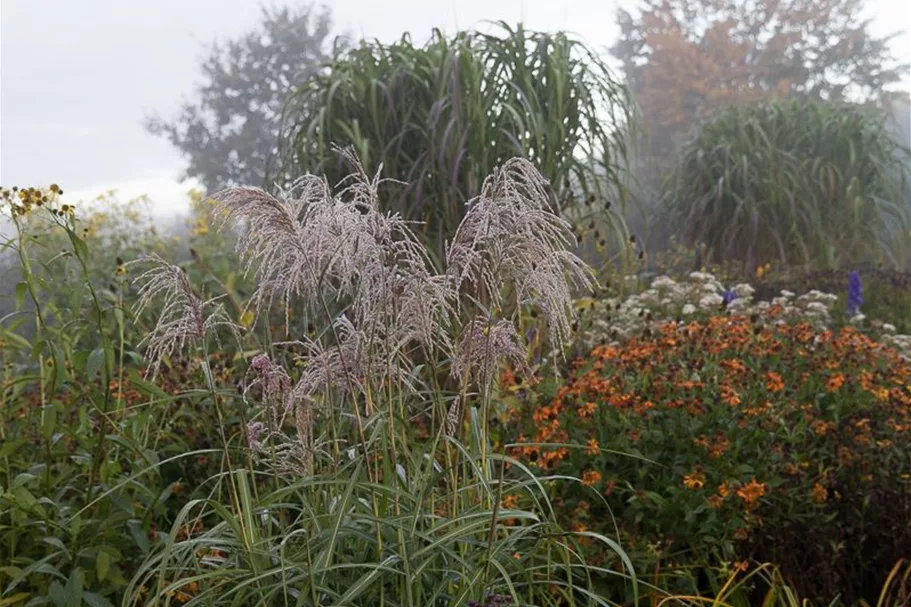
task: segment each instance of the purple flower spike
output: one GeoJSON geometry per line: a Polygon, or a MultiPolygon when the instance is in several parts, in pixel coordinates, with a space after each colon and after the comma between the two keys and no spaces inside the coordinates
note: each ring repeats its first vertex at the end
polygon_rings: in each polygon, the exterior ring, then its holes
{"type": "Polygon", "coordinates": [[[860,312],[860,308],[864,302],[862,291],[862,281],[859,273],[855,270],[850,273],[849,278],[849,283],[847,301],[847,309],[848,315],[852,317],[856,315],[860,312]]]}

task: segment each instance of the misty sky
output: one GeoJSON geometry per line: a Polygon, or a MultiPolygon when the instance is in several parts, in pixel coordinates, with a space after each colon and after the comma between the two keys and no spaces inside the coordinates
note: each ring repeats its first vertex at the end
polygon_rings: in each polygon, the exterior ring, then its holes
{"type": "MultiPolygon", "coordinates": [[[[7,186],[58,183],[76,197],[87,197],[113,186],[126,197],[148,192],[163,208],[179,206],[185,186],[175,181],[184,165],[181,157],[165,140],[146,134],[140,122],[151,112],[173,115],[199,79],[198,64],[206,46],[214,39],[232,37],[257,24],[260,4],[254,0],[55,0],[0,0],[0,184],[7,186]]],[[[424,41],[434,26],[449,32],[474,26],[484,28],[484,20],[522,21],[532,29],[572,31],[601,51],[616,39],[615,0],[332,0],[330,4],[337,32],[390,42],[408,30],[416,40],[424,41]]],[[[868,11],[877,35],[911,29],[911,0],[867,0],[868,11]]],[[[895,42],[895,54],[911,59],[911,36],[904,34],[895,42]]],[[[635,0],[620,0],[624,7],[635,6],[635,0]]]]}

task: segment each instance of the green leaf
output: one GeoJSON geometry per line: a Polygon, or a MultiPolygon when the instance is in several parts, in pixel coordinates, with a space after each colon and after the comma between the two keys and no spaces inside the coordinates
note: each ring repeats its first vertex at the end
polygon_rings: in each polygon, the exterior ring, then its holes
{"type": "Polygon", "coordinates": [[[109,571],[111,563],[111,558],[109,554],[103,550],[99,550],[96,559],[96,573],[99,581],[103,581],[106,577],[109,571]]]}
{"type": "Polygon", "coordinates": [[[66,591],[62,585],[56,580],[51,583],[49,590],[49,597],[55,606],[56,607],[67,607],[67,598],[66,591]]]}
{"type": "Polygon", "coordinates": [[[21,310],[24,306],[25,298],[28,288],[27,282],[21,281],[16,286],[16,309],[21,310]]]}
{"type": "Polygon", "coordinates": [[[77,235],[73,232],[70,232],[70,237],[73,244],[76,255],[83,261],[87,261],[88,257],[88,248],[84,240],[77,235]]]}
{"type": "Polygon", "coordinates": [[[85,374],[88,379],[93,379],[99,371],[105,360],[105,351],[101,348],[97,348],[91,352],[86,363],[85,370],[85,374]]]}
{"type": "Polygon", "coordinates": [[[16,502],[23,510],[30,511],[35,507],[37,500],[29,490],[22,486],[12,489],[10,492],[13,496],[16,502]]]}
{"type": "Polygon", "coordinates": [[[53,435],[56,428],[57,414],[56,406],[53,404],[49,404],[43,409],[42,426],[42,434],[45,440],[49,440],[53,435]]]}
{"type": "Polygon", "coordinates": [[[0,607],[11,607],[15,605],[22,603],[31,596],[27,593],[21,592],[5,598],[0,598],[0,607]]]}
{"type": "Polygon", "coordinates": [[[83,600],[91,607],[114,607],[112,603],[106,598],[98,594],[90,592],[86,592],[83,596],[83,600]]]}
{"type": "Polygon", "coordinates": [[[71,574],[68,580],[65,588],[66,596],[66,607],[81,607],[83,595],[83,589],[84,583],[82,570],[76,567],[71,574]]]}

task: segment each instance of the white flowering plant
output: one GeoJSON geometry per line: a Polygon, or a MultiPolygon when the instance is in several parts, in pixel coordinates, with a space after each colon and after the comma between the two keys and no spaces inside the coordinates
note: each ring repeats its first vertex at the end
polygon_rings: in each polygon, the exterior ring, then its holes
{"type": "MultiPolygon", "coordinates": [[[[651,330],[652,326],[668,321],[689,322],[719,315],[744,315],[766,324],[778,324],[806,322],[818,330],[830,328],[843,321],[836,312],[839,296],[813,289],[799,295],[792,291],[784,290],[769,301],[754,301],[755,288],[744,281],[727,288],[713,273],[694,271],[680,281],[665,275],[654,278],[646,289],[623,298],[613,297],[598,301],[592,298],[581,299],[577,303],[582,322],[580,338],[583,347],[590,348],[603,343],[618,343],[651,330]]],[[[894,325],[868,319],[859,311],[845,320],[907,357],[911,357],[911,336],[897,334],[894,325]]]]}

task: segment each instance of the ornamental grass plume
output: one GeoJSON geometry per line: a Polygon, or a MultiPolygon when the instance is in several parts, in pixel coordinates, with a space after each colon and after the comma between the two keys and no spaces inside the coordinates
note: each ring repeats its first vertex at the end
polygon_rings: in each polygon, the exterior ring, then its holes
{"type": "Polygon", "coordinates": [[[507,285],[512,286],[516,304],[538,307],[546,323],[552,347],[559,347],[570,332],[573,315],[571,290],[574,286],[590,290],[594,285],[592,270],[568,249],[575,241],[570,225],[555,214],[551,208],[549,183],[528,160],[513,157],[486,179],[479,196],[471,202],[447,252],[446,259],[449,273],[458,289],[468,286],[492,307],[507,307],[507,285]]]}
{"type": "MultiPolygon", "coordinates": [[[[472,201],[447,253],[445,270],[437,274],[427,252],[402,216],[380,210],[378,190],[384,181],[378,173],[370,177],[352,152],[340,152],[354,170],[332,190],[324,179],[307,175],[274,196],[255,188],[236,188],[215,193],[216,211],[227,222],[236,222],[241,232],[237,247],[246,270],[255,274],[257,285],[251,304],[259,315],[279,299],[287,310],[293,305],[303,305],[308,314],[323,315],[328,330],[318,337],[304,337],[284,343],[298,348],[300,370],[282,414],[296,411],[296,403],[336,396],[359,417],[360,406],[369,416],[374,410],[376,397],[392,387],[414,394],[418,389],[420,363],[429,360],[451,360],[451,374],[462,382],[463,393],[452,407],[452,428],[464,405],[464,389],[475,380],[486,396],[500,366],[507,361],[518,369],[525,369],[526,346],[513,323],[477,309],[538,307],[547,325],[553,347],[558,347],[570,330],[573,312],[572,287],[592,287],[592,271],[568,249],[573,242],[569,225],[552,212],[549,185],[528,160],[512,159],[485,181],[480,196],[472,201]],[[460,328],[458,339],[452,340],[454,325],[460,328]]],[[[267,372],[265,359],[254,361],[267,372]]]]}
{"type": "Polygon", "coordinates": [[[475,316],[463,329],[453,358],[451,374],[466,383],[473,377],[484,391],[491,385],[496,374],[504,362],[508,362],[521,371],[525,371],[526,353],[520,336],[512,323],[506,320],[500,320],[494,323],[482,316],[475,316]]]}
{"type": "Polygon", "coordinates": [[[133,283],[140,285],[139,298],[134,308],[134,315],[139,316],[160,296],[164,303],[155,326],[139,344],[140,349],[145,347],[152,377],[156,376],[164,359],[187,350],[192,346],[203,342],[207,335],[219,327],[226,327],[236,335],[241,327],[230,320],[222,305],[217,303],[220,297],[204,300],[195,293],[184,270],[166,261],[156,254],[150,254],[129,264],[152,264],[151,268],[138,276],[133,283]]]}
{"type": "Polygon", "coordinates": [[[275,362],[264,353],[252,359],[249,370],[254,376],[244,391],[245,397],[255,386],[260,388],[260,398],[268,424],[252,419],[247,425],[248,446],[253,453],[271,455],[264,460],[273,463],[276,473],[288,473],[296,475],[312,475],[315,451],[313,428],[314,417],[312,400],[307,395],[295,390],[289,375],[282,365],[275,362]],[[297,435],[292,438],[283,430],[290,416],[297,435]],[[266,448],[267,443],[272,449],[271,454],[266,448]]]}

